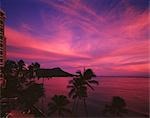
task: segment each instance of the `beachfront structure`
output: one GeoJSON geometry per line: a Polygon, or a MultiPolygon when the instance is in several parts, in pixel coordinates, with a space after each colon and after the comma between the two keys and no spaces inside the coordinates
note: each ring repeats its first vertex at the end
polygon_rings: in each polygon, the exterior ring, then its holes
{"type": "Polygon", "coordinates": [[[0,8],[0,79],[4,78],[3,77],[2,72],[2,68],[4,65],[6,58],[6,40],[4,32],[4,22],[6,17],[5,16],[4,10],[3,12],[0,8]]]}

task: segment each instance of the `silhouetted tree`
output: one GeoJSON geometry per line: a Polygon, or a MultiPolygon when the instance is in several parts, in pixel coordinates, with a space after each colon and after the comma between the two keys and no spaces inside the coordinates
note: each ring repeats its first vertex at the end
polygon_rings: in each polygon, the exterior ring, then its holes
{"type": "Polygon", "coordinates": [[[93,91],[94,89],[91,84],[95,84],[98,85],[99,84],[98,81],[92,79],[92,77],[96,77],[96,76],[92,70],[93,69],[87,69],[86,71],[85,69],[82,75],[81,71],[76,72],[79,74],[78,77],[79,78],[84,82],[81,83],[92,89],[93,91]]]}
{"type": "Polygon", "coordinates": [[[4,76],[4,80],[5,78],[6,80],[10,78],[11,76],[15,76],[17,68],[17,63],[16,62],[11,60],[7,60],[5,63],[4,68],[3,66],[2,71],[4,76]]]}
{"type": "Polygon", "coordinates": [[[126,103],[124,99],[118,96],[114,96],[112,100],[111,105],[106,105],[104,111],[103,109],[103,114],[106,115],[109,113],[110,114],[116,116],[120,116],[124,113],[127,113],[126,107],[126,103]]]}
{"type": "Polygon", "coordinates": [[[17,71],[18,67],[16,62],[15,61],[7,60],[2,70],[4,77],[4,78],[6,81],[6,85],[4,89],[2,89],[2,97],[4,94],[5,98],[7,96],[12,97],[10,96],[14,96],[17,94],[15,94],[19,85],[19,82],[17,76],[16,78],[17,74],[17,71]]]}
{"type": "MultiPolygon", "coordinates": [[[[4,67],[2,68],[2,72],[4,76],[5,82],[6,80],[6,85],[1,91],[1,97],[5,97],[7,99],[9,97],[18,98],[20,98],[16,100],[20,100],[17,102],[24,104],[27,110],[31,108],[34,103],[36,103],[39,97],[43,96],[43,88],[37,84],[33,82],[28,81],[29,77],[29,73],[30,71],[26,66],[23,60],[16,61],[16,62],[11,60],[7,60],[5,63],[4,67]]],[[[36,63],[32,63],[31,65],[33,68],[33,76],[31,77],[36,77],[36,71],[40,68],[40,64],[36,63]]],[[[5,106],[10,106],[10,103],[8,103],[1,109],[4,109],[5,106]]],[[[2,110],[4,111],[4,112],[0,114],[5,114],[5,112],[7,110],[2,110]]]]}
{"type": "Polygon", "coordinates": [[[70,88],[69,97],[72,97],[70,98],[74,99],[73,110],[74,112],[74,108],[75,108],[77,112],[78,102],[80,100],[82,100],[84,102],[84,106],[86,114],[88,114],[86,102],[86,98],[88,97],[87,92],[87,88],[91,88],[93,91],[94,89],[91,84],[97,84],[98,86],[98,81],[92,79],[92,77],[95,77],[95,75],[92,70],[93,69],[86,69],[88,70],[84,70],[83,75],[80,70],[79,72],[78,70],[77,75],[78,73],[77,77],[73,78],[73,80],[71,80],[70,79],[69,84],[71,84],[66,87],[70,88]]]}
{"type": "Polygon", "coordinates": [[[28,86],[28,88],[23,90],[19,95],[19,100],[18,100],[20,105],[25,112],[30,111],[30,110],[34,104],[38,102],[39,98],[42,98],[40,97],[44,96],[44,91],[43,84],[38,84],[33,82],[33,83],[28,86]]]}
{"type": "MultiPolygon", "coordinates": [[[[23,60],[19,60],[17,63],[17,75],[16,76],[20,82],[21,83],[25,83],[23,82],[27,81],[27,68],[25,66],[25,62],[23,60]]],[[[20,86],[21,88],[21,85],[20,86]]]]}
{"type": "Polygon", "coordinates": [[[28,66],[29,78],[29,79],[36,78],[37,77],[38,79],[37,72],[40,68],[40,64],[36,62],[34,63],[32,63],[32,64],[28,66]]]}
{"type": "Polygon", "coordinates": [[[31,68],[26,68],[25,64],[23,60],[20,60],[17,62],[11,60],[7,60],[5,63],[4,67],[2,69],[2,73],[3,71],[4,78],[6,81],[6,85],[5,89],[3,93],[7,93],[7,95],[14,94],[19,90],[22,89],[23,84],[28,80],[28,78],[34,77],[35,79],[36,75],[36,72],[39,68],[40,70],[40,64],[36,63],[38,62],[32,63],[29,67],[31,68]],[[31,75],[32,72],[32,77],[31,75]]]}
{"type": "MultiPolygon", "coordinates": [[[[85,99],[87,96],[87,87],[86,86],[81,84],[82,82],[81,83],[80,79],[73,79],[75,80],[71,81],[71,85],[70,85],[67,87],[71,89],[69,93],[69,98],[70,96],[73,100],[74,99],[73,107],[72,111],[77,112],[78,104],[79,100],[81,100],[85,101],[85,99]]],[[[84,104],[85,106],[85,103],[84,104]]]]}
{"type": "Polygon", "coordinates": [[[67,108],[67,106],[69,103],[69,101],[66,96],[62,95],[54,95],[52,98],[52,103],[51,101],[48,105],[48,114],[49,116],[53,114],[53,113],[57,113],[58,116],[61,117],[59,116],[64,116],[66,112],[67,113],[71,113],[70,109],[67,108]]]}
{"type": "Polygon", "coordinates": [[[22,71],[26,70],[25,64],[23,60],[19,60],[17,63],[18,67],[18,74],[21,74],[20,77],[22,74],[22,71]],[[21,73],[19,73],[19,72],[20,72],[21,73]]]}

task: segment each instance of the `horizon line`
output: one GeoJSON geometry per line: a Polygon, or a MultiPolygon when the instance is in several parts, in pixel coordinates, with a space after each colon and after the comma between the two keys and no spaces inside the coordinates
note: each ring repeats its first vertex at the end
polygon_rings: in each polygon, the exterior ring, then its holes
{"type": "Polygon", "coordinates": [[[126,77],[131,78],[135,77],[142,78],[149,78],[150,76],[141,76],[129,75],[107,75],[109,76],[105,75],[98,75],[95,77],[126,77]]]}

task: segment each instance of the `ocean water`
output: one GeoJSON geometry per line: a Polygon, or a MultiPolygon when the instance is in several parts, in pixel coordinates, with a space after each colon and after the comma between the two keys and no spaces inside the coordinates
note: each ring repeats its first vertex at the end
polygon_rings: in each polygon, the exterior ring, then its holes
{"type": "MultiPolygon", "coordinates": [[[[97,77],[93,79],[97,80],[99,83],[99,85],[94,85],[94,91],[90,90],[88,92],[87,104],[88,110],[91,114],[101,114],[101,112],[104,108],[105,104],[109,104],[111,101],[113,96],[118,96],[123,97],[126,102],[128,110],[129,109],[140,113],[149,114],[149,79],[147,78],[135,78],[117,77],[97,77]]],[[[47,112],[47,104],[51,101],[51,97],[55,95],[55,94],[59,95],[62,94],[67,96],[69,91],[69,90],[67,87],[69,80],[73,79],[71,78],[54,78],[50,79],[43,79],[36,81],[39,83],[44,83],[45,92],[45,96],[40,99],[37,105],[37,106],[45,112],[47,112]]],[[[82,111],[83,107],[82,102],[80,102],[80,107],[78,110],[78,111],[82,111]]],[[[69,105],[72,106],[72,105],[73,104],[69,105]]]]}

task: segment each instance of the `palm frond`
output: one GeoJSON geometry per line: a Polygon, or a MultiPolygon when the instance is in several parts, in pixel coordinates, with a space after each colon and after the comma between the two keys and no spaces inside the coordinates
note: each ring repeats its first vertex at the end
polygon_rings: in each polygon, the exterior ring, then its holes
{"type": "Polygon", "coordinates": [[[67,88],[74,88],[74,86],[72,85],[68,85],[67,88]]]}
{"type": "Polygon", "coordinates": [[[48,102],[48,107],[55,106],[55,103],[51,102],[49,104],[48,102]]]}
{"type": "Polygon", "coordinates": [[[75,89],[71,89],[71,90],[68,95],[69,95],[70,98],[75,92],[75,89]]]}
{"type": "Polygon", "coordinates": [[[66,108],[62,108],[62,112],[63,111],[67,113],[72,113],[70,109],[66,108]]]}
{"type": "Polygon", "coordinates": [[[78,95],[77,94],[73,95],[72,99],[73,98],[74,99],[78,97],[78,95]]]}
{"type": "Polygon", "coordinates": [[[99,85],[99,82],[95,80],[90,80],[87,82],[94,84],[99,85]]]}
{"type": "Polygon", "coordinates": [[[86,85],[92,89],[93,90],[95,89],[87,82],[86,81],[86,85]]]}
{"type": "Polygon", "coordinates": [[[69,84],[72,84],[73,82],[73,80],[71,80],[70,79],[69,84]]]}
{"type": "Polygon", "coordinates": [[[49,109],[48,112],[48,116],[52,115],[52,114],[56,113],[57,109],[58,108],[52,108],[54,109],[49,109]]]}

